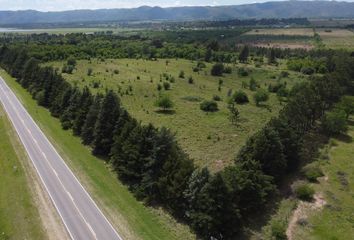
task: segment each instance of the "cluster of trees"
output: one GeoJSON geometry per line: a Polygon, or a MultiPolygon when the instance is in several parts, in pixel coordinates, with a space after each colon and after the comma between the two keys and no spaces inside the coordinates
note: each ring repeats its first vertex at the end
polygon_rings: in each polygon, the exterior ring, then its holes
{"type": "Polygon", "coordinates": [[[295,169],[299,160],[301,141],[306,133],[315,123],[344,93],[354,94],[354,72],[353,67],[354,59],[344,56],[336,61],[336,69],[323,77],[314,78],[310,81],[297,85],[289,94],[288,103],[278,117],[273,119],[260,131],[250,138],[237,156],[234,164],[212,175],[206,168],[196,168],[191,160],[178,145],[173,134],[165,128],[158,129],[151,125],[143,125],[133,118],[129,114],[121,105],[119,97],[112,91],[108,91],[104,94],[93,95],[88,88],[79,89],[65,81],[58,72],[49,67],[41,67],[38,60],[30,56],[23,48],[2,46],[0,50],[0,65],[16,78],[20,84],[30,92],[40,105],[47,107],[53,116],[58,117],[65,129],[72,129],[75,135],[79,136],[84,144],[91,146],[93,154],[100,156],[110,162],[122,181],[127,184],[136,197],[150,204],[162,205],[174,215],[188,223],[203,239],[234,239],[251,217],[263,209],[286,173],[295,169]]]}

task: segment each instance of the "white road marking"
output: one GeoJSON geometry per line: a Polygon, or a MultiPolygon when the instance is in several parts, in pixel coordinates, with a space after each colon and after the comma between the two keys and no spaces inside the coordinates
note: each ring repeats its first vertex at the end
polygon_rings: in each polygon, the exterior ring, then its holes
{"type": "MultiPolygon", "coordinates": [[[[72,196],[66,189],[59,177],[58,174],[52,166],[44,153],[41,149],[37,141],[33,137],[31,131],[25,126],[32,138],[36,144],[35,144],[45,158],[51,168],[53,172],[57,177],[64,190],[68,193],[68,195],[72,201],[74,206],[77,210],[79,214],[82,218],[93,236],[97,239],[96,234],[93,230],[92,226],[88,222],[84,217],[79,209],[76,204],[72,196]]],[[[24,125],[25,125],[25,121],[21,117],[18,111],[7,95],[7,92],[14,96],[15,100],[17,99],[16,95],[12,92],[0,76],[0,88],[4,93],[4,95],[7,99],[9,103],[12,107],[14,112],[24,125]],[[10,90],[7,91],[4,90],[1,82],[10,90]]],[[[112,229],[118,238],[118,239],[122,239],[102,212],[101,210],[93,200],[86,190],[78,180],[66,163],[62,159],[62,161],[67,169],[71,174],[77,181],[85,193],[89,198],[102,216],[106,221],[112,229]]],[[[30,120],[33,124],[33,126],[39,130],[39,132],[47,143],[55,152],[60,158],[59,154],[53,146],[47,139],[42,131],[21,104],[19,104],[20,109],[22,110],[24,114],[28,116],[30,120]]],[[[51,198],[54,205],[62,219],[72,239],[74,238],[63,218],[56,203],[51,195],[47,186],[39,172],[36,165],[31,156],[29,156],[36,169],[47,191],[51,198]]],[[[23,144],[26,149],[28,154],[31,155],[30,151],[28,151],[27,146],[21,135],[15,127],[15,128],[23,144]]],[[[3,105],[9,116],[10,114],[4,103],[3,105]]],[[[14,126],[16,125],[11,118],[10,119],[14,126]]]]}

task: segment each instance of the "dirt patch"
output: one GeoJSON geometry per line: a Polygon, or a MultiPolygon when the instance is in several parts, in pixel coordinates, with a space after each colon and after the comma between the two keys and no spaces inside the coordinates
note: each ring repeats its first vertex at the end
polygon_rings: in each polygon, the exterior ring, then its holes
{"type": "Polygon", "coordinates": [[[290,219],[287,230],[286,231],[286,235],[288,240],[293,240],[293,237],[297,224],[302,221],[306,221],[308,217],[309,212],[313,211],[320,210],[323,208],[326,203],[326,202],[322,194],[318,193],[314,195],[314,199],[312,202],[308,202],[300,201],[300,202],[297,207],[293,213],[292,217],[290,219]]]}
{"type": "MultiPolygon", "coordinates": [[[[38,210],[39,214],[47,239],[52,240],[65,240],[70,238],[48,194],[44,188],[36,171],[24,149],[17,134],[11,125],[9,128],[8,133],[11,142],[19,159],[24,170],[29,188],[35,205],[38,210]]],[[[0,115],[2,112],[0,110],[0,115]]]]}

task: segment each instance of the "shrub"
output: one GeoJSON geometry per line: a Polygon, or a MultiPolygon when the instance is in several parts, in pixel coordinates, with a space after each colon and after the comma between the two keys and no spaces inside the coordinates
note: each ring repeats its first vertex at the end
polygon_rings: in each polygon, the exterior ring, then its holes
{"type": "Polygon", "coordinates": [[[247,94],[245,92],[240,90],[241,91],[237,91],[233,94],[232,99],[232,101],[237,102],[235,103],[241,104],[248,103],[249,101],[247,94]]]}
{"type": "Polygon", "coordinates": [[[203,101],[200,105],[200,109],[206,112],[214,112],[218,111],[218,107],[217,102],[216,102],[212,100],[207,100],[203,101]]]}
{"type": "Polygon", "coordinates": [[[119,70],[116,69],[112,72],[114,72],[114,74],[119,74],[119,70]]]}
{"type": "Polygon", "coordinates": [[[218,95],[214,95],[213,98],[214,101],[221,101],[222,100],[220,96],[218,95]]]}
{"type": "Polygon", "coordinates": [[[261,102],[266,102],[269,98],[269,94],[263,89],[258,89],[256,93],[255,93],[253,97],[255,102],[258,107],[261,102]]]}
{"type": "Polygon", "coordinates": [[[165,82],[164,81],[163,86],[165,90],[170,90],[171,86],[169,82],[165,82]]]}
{"type": "Polygon", "coordinates": [[[301,73],[305,74],[306,75],[311,75],[315,73],[315,70],[313,68],[309,67],[304,67],[301,69],[301,73]]]}
{"type": "Polygon", "coordinates": [[[253,91],[255,91],[257,87],[257,83],[255,79],[252,77],[250,80],[248,85],[250,90],[253,91]]]}
{"type": "Polygon", "coordinates": [[[163,109],[165,112],[168,108],[169,109],[173,108],[174,104],[173,102],[168,95],[162,95],[156,100],[155,105],[156,106],[163,109]]]}
{"type": "Polygon", "coordinates": [[[192,76],[191,75],[188,79],[188,83],[190,84],[194,84],[194,80],[192,76]]]}
{"type": "Polygon", "coordinates": [[[232,68],[228,66],[229,67],[225,67],[223,72],[227,74],[231,74],[232,72],[232,68]]]}
{"type": "Polygon", "coordinates": [[[90,76],[92,75],[93,69],[92,68],[88,68],[87,71],[87,75],[90,76]]]}
{"type": "Polygon", "coordinates": [[[185,74],[184,71],[180,71],[179,76],[179,78],[185,78],[185,74]]]}
{"type": "Polygon", "coordinates": [[[324,132],[330,135],[341,134],[339,133],[344,133],[347,131],[348,127],[346,116],[346,113],[342,110],[335,109],[334,111],[328,112],[325,115],[322,120],[322,128],[324,132]]]}
{"type": "Polygon", "coordinates": [[[72,73],[75,68],[75,66],[74,65],[70,65],[64,64],[63,68],[62,69],[62,73],[72,74],[72,73]]]}
{"type": "Polygon", "coordinates": [[[249,72],[244,68],[242,67],[238,69],[238,75],[244,77],[249,75],[249,72]]]}
{"type": "Polygon", "coordinates": [[[303,174],[304,174],[308,181],[312,182],[316,182],[317,180],[317,178],[322,177],[324,175],[320,167],[316,164],[310,164],[306,166],[302,169],[303,174]]]}
{"type": "Polygon", "coordinates": [[[157,84],[157,90],[160,91],[162,90],[162,85],[161,84],[157,84]]]}
{"type": "Polygon", "coordinates": [[[222,75],[224,71],[224,65],[221,63],[218,63],[214,64],[211,70],[211,75],[214,76],[222,76],[222,75]]]}
{"type": "Polygon", "coordinates": [[[199,69],[206,68],[206,67],[205,63],[199,61],[197,64],[197,66],[199,69]]]}
{"type": "Polygon", "coordinates": [[[279,240],[285,240],[287,239],[286,232],[286,224],[285,224],[281,221],[273,221],[271,225],[271,234],[274,239],[279,240]]]}
{"type": "Polygon", "coordinates": [[[308,184],[304,182],[298,182],[300,183],[296,183],[294,187],[294,192],[299,199],[306,201],[311,201],[315,192],[313,188],[308,184]]]}
{"type": "Polygon", "coordinates": [[[283,71],[280,73],[280,77],[285,78],[287,78],[289,76],[289,72],[285,71],[283,71]]]}

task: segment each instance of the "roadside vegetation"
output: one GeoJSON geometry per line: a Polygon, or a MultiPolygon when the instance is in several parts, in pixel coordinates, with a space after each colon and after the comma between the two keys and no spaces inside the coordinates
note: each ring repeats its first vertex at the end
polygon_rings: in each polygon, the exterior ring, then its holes
{"type": "MultiPolygon", "coordinates": [[[[296,207],[319,199],[313,182],[323,173],[315,166],[304,166],[313,162],[319,149],[330,136],[344,134],[348,128],[347,124],[352,102],[343,96],[354,94],[353,83],[353,56],[347,51],[332,51],[319,47],[322,40],[315,36],[319,49],[308,51],[301,49],[260,48],[243,44],[235,48],[231,42],[214,39],[200,40],[208,36],[206,32],[196,32],[180,43],[173,40],[167,43],[168,35],[160,39],[135,37],[120,37],[109,35],[90,36],[78,35],[50,36],[47,44],[38,43],[43,36],[32,36],[24,41],[20,38],[17,45],[8,46],[3,45],[0,50],[1,66],[17,79],[10,82],[11,86],[23,94],[36,110],[35,102],[50,111],[40,108],[48,122],[42,126],[53,138],[70,139],[58,147],[66,154],[72,154],[72,165],[80,170],[87,168],[94,191],[99,196],[107,196],[106,188],[116,189],[120,197],[122,190],[132,200],[132,196],[126,189],[148,206],[159,206],[178,220],[188,225],[202,239],[233,239],[244,233],[260,215],[265,216],[270,205],[282,211],[274,214],[276,220],[270,222],[270,234],[279,239],[289,235],[286,225],[294,220],[288,215],[296,207]],[[195,146],[182,146],[183,142],[189,139],[193,128],[176,122],[170,123],[174,118],[182,122],[183,113],[188,110],[187,125],[197,119],[202,125],[197,134],[219,130],[213,126],[224,124],[227,134],[233,130],[236,134],[253,119],[259,119],[262,112],[266,116],[247,130],[253,128],[233,150],[226,149],[235,157],[218,167],[193,160],[185,151],[194,152],[195,146]],[[290,190],[293,197],[300,200],[286,201],[279,205],[273,203],[288,196],[284,188],[290,190]],[[112,182],[108,180],[103,184],[102,180],[116,174],[120,181],[112,182]],[[180,135],[173,132],[174,127],[177,131],[184,127],[190,132],[180,135]],[[79,157],[75,155],[77,149],[86,149],[79,157]],[[103,176],[108,168],[112,170],[112,175],[103,176]],[[51,121],[55,126],[56,132],[48,127],[51,121]],[[324,135],[322,145],[318,142],[320,135],[324,135]],[[221,117],[216,122],[210,117],[221,117]]],[[[137,202],[126,203],[125,199],[114,204],[122,204],[116,208],[128,223],[127,228],[138,228],[130,219],[137,212],[136,208],[147,209],[142,205],[136,205],[132,214],[123,207],[137,202]]],[[[162,233],[159,225],[154,225],[157,229],[146,232],[149,224],[146,220],[136,225],[143,227],[137,232],[152,238],[155,231],[166,236],[171,233],[169,229],[162,233]]],[[[197,141],[204,141],[208,144],[202,151],[219,141],[223,143],[227,141],[202,134],[197,141]]],[[[102,201],[115,199],[115,195],[111,195],[102,201]]],[[[119,231],[132,232],[117,225],[119,231]]],[[[207,162],[218,163],[218,157],[207,162]]],[[[238,36],[243,31],[234,31],[238,36]]],[[[216,156],[227,154],[221,151],[216,156]]]]}
{"type": "Polygon", "coordinates": [[[21,147],[17,136],[5,114],[5,112],[0,106],[0,174],[1,178],[0,185],[0,240],[17,239],[45,239],[46,237],[34,198],[29,186],[28,178],[24,169],[24,164],[20,162],[28,160],[19,158],[26,155],[18,153],[25,150],[21,147]]]}

